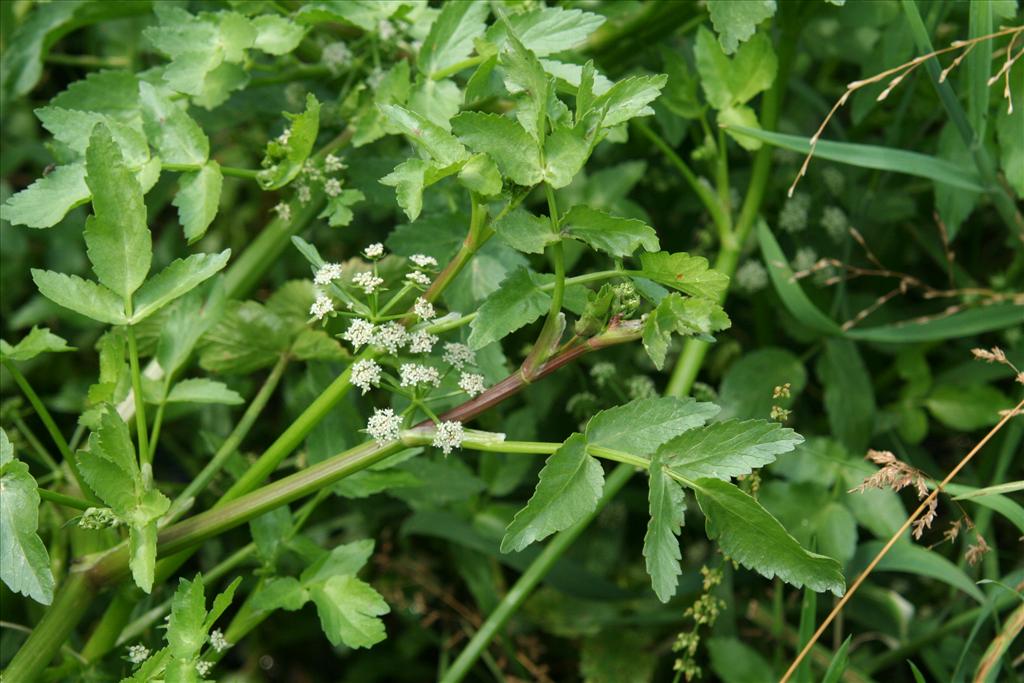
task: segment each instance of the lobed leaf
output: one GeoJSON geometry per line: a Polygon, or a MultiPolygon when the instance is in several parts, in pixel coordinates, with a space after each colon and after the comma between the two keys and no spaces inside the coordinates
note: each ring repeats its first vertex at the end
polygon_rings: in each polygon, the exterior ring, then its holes
{"type": "Polygon", "coordinates": [[[11,591],[27,596],[42,604],[48,605],[52,602],[55,584],[46,547],[37,533],[40,500],[36,482],[30,473],[28,466],[15,458],[12,445],[5,431],[0,428],[0,490],[4,491],[0,498],[0,578],[11,591]]]}
{"type": "Polygon", "coordinates": [[[518,329],[534,321],[549,309],[551,296],[540,288],[540,280],[536,275],[524,268],[519,268],[501,282],[499,288],[490,295],[479,308],[476,316],[471,323],[471,331],[468,342],[471,348],[477,350],[503,338],[518,329]]]}
{"type": "Polygon", "coordinates": [[[218,212],[223,178],[220,168],[216,161],[210,160],[198,170],[184,173],[179,177],[179,189],[172,203],[178,209],[179,221],[183,227],[186,241],[191,244],[202,238],[218,212]]]}
{"type": "Polygon", "coordinates": [[[506,529],[500,548],[503,553],[516,552],[558,531],[565,529],[579,521],[596,508],[604,483],[604,476],[601,464],[586,452],[587,440],[580,434],[573,434],[546,461],[540,473],[536,489],[524,508],[517,513],[506,529]]]}
{"type": "Polygon", "coordinates": [[[218,254],[195,254],[182,259],[177,259],[145,283],[139,290],[135,299],[135,307],[131,320],[133,324],[141,321],[154,313],[168,303],[181,296],[211,277],[224,268],[230,256],[230,248],[218,254]]]}
{"type": "Polygon", "coordinates": [[[765,420],[726,420],[688,431],[660,446],[658,453],[663,463],[675,474],[687,479],[706,477],[726,480],[745,475],[775,460],[777,455],[792,451],[804,438],[791,429],[782,427],[779,423],[765,420]]]}
{"type": "Polygon", "coordinates": [[[617,217],[606,212],[583,205],[576,205],[562,217],[560,224],[562,231],[569,236],[580,240],[599,250],[617,258],[630,256],[640,247],[652,252],[657,251],[660,247],[656,231],[642,221],[634,219],[617,217]]]}
{"type": "Polygon", "coordinates": [[[679,576],[682,572],[680,561],[682,557],[678,539],[684,520],[686,506],[682,486],[665,473],[660,451],[651,459],[649,486],[649,510],[650,518],[644,539],[643,554],[654,591],[661,601],[667,603],[675,594],[679,576]]]}
{"type": "Polygon", "coordinates": [[[686,431],[702,426],[720,411],[714,403],[699,402],[692,398],[661,397],[640,399],[599,412],[588,423],[586,429],[586,444],[624,451],[635,455],[646,456],[652,454],[663,444],[686,431]]]}

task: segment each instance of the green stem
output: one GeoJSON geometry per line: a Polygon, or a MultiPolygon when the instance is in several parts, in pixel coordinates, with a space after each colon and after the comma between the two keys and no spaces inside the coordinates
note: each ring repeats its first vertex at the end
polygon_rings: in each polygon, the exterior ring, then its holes
{"type": "Polygon", "coordinates": [[[37,490],[41,499],[45,500],[71,508],[81,510],[86,510],[94,506],[91,502],[86,500],[70,496],[39,487],[37,490]]]}
{"type": "Polygon", "coordinates": [[[133,586],[126,586],[119,590],[116,594],[83,648],[81,652],[83,658],[89,662],[99,661],[116,643],[140,598],[142,594],[133,586]]]}
{"type": "Polygon", "coordinates": [[[171,520],[176,519],[208,485],[228,460],[236,451],[262,412],[279,384],[290,359],[287,354],[283,354],[276,363],[233,430],[201,472],[189,483],[173,502],[167,516],[171,520]]]}
{"type": "Polygon", "coordinates": [[[127,329],[129,360],[134,398],[134,410],[136,418],[139,457],[139,463],[144,482],[148,488],[152,478],[151,464],[152,460],[148,445],[147,424],[145,413],[145,402],[143,396],[141,377],[137,344],[133,326],[129,325],[127,329]]]}
{"type": "Polygon", "coordinates": [[[58,478],[62,476],[60,465],[56,462],[31,429],[27,426],[22,418],[15,412],[12,419],[17,429],[29,444],[37,456],[41,463],[45,465],[58,478]]]}
{"type": "MultiPolygon", "coordinates": [[[[530,382],[538,367],[551,356],[560,341],[565,325],[564,317],[561,312],[566,282],[566,278],[563,246],[560,240],[550,245],[549,252],[554,268],[554,280],[549,311],[544,324],[530,352],[522,364],[521,373],[530,382]]],[[[559,233],[559,213],[553,189],[548,183],[544,187],[548,205],[549,216],[552,232],[556,237],[559,233]]]]}
{"type": "Polygon", "coordinates": [[[97,500],[90,489],[85,483],[78,469],[72,453],[67,443],[48,410],[25,377],[11,361],[4,359],[2,363],[26,397],[45,427],[71,471],[83,493],[92,500],[97,500]]]}
{"type": "MultiPolygon", "coordinates": [[[[149,441],[149,450],[148,457],[151,464],[154,460],[166,406],[166,401],[161,401],[157,408],[149,441]]],[[[170,388],[170,377],[168,376],[165,383],[164,390],[165,397],[170,388]]]]}
{"type": "MultiPolygon", "coordinates": [[[[259,174],[259,170],[247,169],[221,165],[220,170],[223,175],[233,177],[256,180],[259,174]]],[[[204,165],[198,164],[178,164],[162,163],[161,169],[174,172],[194,172],[202,169],[204,165]]]]}

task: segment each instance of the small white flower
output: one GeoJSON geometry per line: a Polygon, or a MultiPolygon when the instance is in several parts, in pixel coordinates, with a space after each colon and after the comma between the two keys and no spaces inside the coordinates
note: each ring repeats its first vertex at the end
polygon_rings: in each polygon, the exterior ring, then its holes
{"type": "Polygon", "coordinates": [[[361,318],[357,318],[352,321],[347,330],[343,333],[342,338],[349,342],[357,352],[362,346],[372,343],[375,336],[375,326],[369,322],[361,318]]]}
{"type": "Polygon", "coordinates": [[[279,202],[272,210],[277,213],[280,220],[287,222],[291,220],[291,206],[285,203],[279,202]]]}
{"type": "Polygon", "coordinates": [[[353,284],[363,289],[366,294],[372,294],[379,287],[383,284],[384,280],[370,272],[360,272],[352,277],[353,284]]]}
{"type": "Polygon", "coordinates": [[[817,252],[811,247],[800,247],[797,251],[793,258],[792,265],[793,269],[798,272],[810,270],[816,263],[818,259],[817,252]]]}
{"type": "Polygon", "coordinates": [[[475,397],[477,395],[483,393],[486,389],[483,376],[479,374],[469,373],[463,373],[460,378],[459,383],[459,387],[471,397],[475,397]]]}
{"type": "Polygon", "coordinates": [[[396,30],[393,24],[389,21],[385,20],[378,21],[378,35],[382,40],[387,41],[391,39],[396,34],[396,30]]]}
{"type": "Polygon", "coordinates": [[[420,330],[410,334],[409,353],[430,353],[434,345],[439,341],[438,337],[424,330],[420,330]]]}
{"type": "Polygon", "coordinates": [[[379,243],[373,243],[365,249],[364,253],[367,258],[374,259],[380,258],[384,253],[384,248],[383,244],[379,243]]]}
{"type": "Polygon", "coordinates": [[[421,254],[415,254],[409,257],[409,258],[416,266],[421,268],[432,267],[436,267],[438,264],[437,260],[433,257],[421,254]]]}
{"type": "Polygon", "coordinates": [[[786,200],[779,214],[778,221],[779,228],[787,232],[795,233],[802,231],[807,227],[808,217],[811,201],[808,195],[801,193],[796,193],[790,198],[786,200]]]}
{"type": "Polygon", "coordinates": [[[396,322],[392,321],[381,326],[376,329],[373,336],[373,344],[381,347],[387,350],[390,354],[395,354],[408,343],[409,339],[408,333],[402,325],[396,322]]]}
{"type": "Polygon", "coordinates": [[[374,413],[368,420],[366,431],[378,444],[383,445],[398,440],[401,423],[401,417],[395,414],[391,408],[384,409],[375,409],[374,413]]]}
{"type": "Polygon", "coordinates": [[[204,677],[212,670],[213,666],[213,662],[207,661],[198,661],[195,666],[197,672],[200,677],[204,677]]]}
{"type": "Polygon", "coordinates": [[[431,278],[421,271],[411,271],[406,275],[406,279],[412,283],[424,287],[429,287],[432,281],[431,278]]]}
{"type": "Polygon", "coordinates": [[[458,343],[446,343],[444,347],[443,360],[460,371],[465,365],[475,365],[475,354],[468,346],[458,343]]]}
{"type": "Polygon", "coordinates": [[[737,270],[734,278],[736,287],[741,291],[749,293],[754,293],[764,288],[768,283],[768,275],[766,270],[759,260],[750,259],[743,263],[737,270]]]}
{"type": "Polygon", "coordinates": [[[440,385],[440,376],[436,368],[431,367],[415,363],[407,363],[400,366],[399,370],[400,376],[400,384],[404,387],[417,387],[429,384],[436,387],[440,385]]]}
{"type": "Polygon", "coordinates": [[[332,300],[324,294],[319,294],[310,309],[310,314],[318,320],[322,320],[326,315],[334,310],[334,305],[332,300]]]}
{"type": "Polygon", "coordinates": [[[296,194],[297,198],[301,204],[305,204],[309,202],[311,198],[311,191],[309,187],[305,185],[299,185],[296,190],[296,194]]]}
{"type": "Polygon", "coordinates": [[[350,62],[352,57],[351,52],[347,45],[342,42],[334,42],[324,47],[322,51],[321,58],[327,68],[335,75],[341,72],[343,66],[350,62]]]}
{"type": "Polygon", "coordinates": [[[128,661],[134,665],[138,665],[144,662],[149,657],[150,653],[149,649],[145,646],[141,644],[135,644],[128,647],[128,661]]]}
{"type": "Polygon", "coordinates": [[[366,78],[367,85],[371,91],[378,88],[383,80],[385,75],[383,69],[376,67],[371,71],[366,78]]]}
{"type": "Polygon", "coordinates": [[[436,427],[436,430],[432,445],[441,449],[446,456],[451,453],[453,449],[461,447],[464,436],[464,431],[462,423],[457,421],[447,421],[439,423],[436,427]]]}
{"type": "Polygon", "coordinates": [[[823,210],[821,220],[822,226],[831,238],[837,242],[841,242],[848,234],[849,226],[848,219],[844,211],[840,207],[832,206],[828,206],[823,210]]]}
{"type": "Polygon", "coordinates": [[[418,318],[424,321],[428,321],[433,319],[436,317],[436,313],[432,304],[423,297],[418,297],[415,302],[413,312],[418,318]]]}
{"type": "Polygon", "coordinates": [[[342,189],[341,184],[337,179],[331,178],[324,183],[324,192],[330,197],[335,197],[339,195],[342,189]]]}
{"type": "Polygon", "coordinates": [[[210,643],[214,650],[219,653],[231,648],[231,643],[228,642],[224,636],[223,632],[219,629],[215,629],[210,634],[210,643]]]}
{"type": "Polygon", "coordinates": [[[290,139],[291,134],[291,130],[290,128],[283,131],[278,137],[276,141],[281,145],[287,145],[290,139]]]}
{"type": "Polygon", "coordinates": [[[322,177],[322,173],[320,169],[316,164],[313,159],[308,159],[303,163],[302,173],[309,179],[314,181],[318,180],[322,177]]]}
{"type": "Polygon", "coordinates": [[[334,280],[339,279],[342,275],[342,268],[341,264],[333,263],[325,263],[316,271],[314,278],[314,283],[321,286],[329,284],[334,280]]]}
{"type": "Polygon", "coordinates": [[[332,154],[328,154],[324,160],[324,169],[328,172],[336,172],[341,170],[345,167],[340,158],[332,154]]]}
{"type": "Polygon", "coordinates": [[[626,387],[628,396],[633,400],[645,398],[652,398],[658,395],[657,389],[653,380],[649,377],[645,375],[635,375],[627,380],[626,387]]]}
{"type": "Polygon", "coordinates": [[[603,387],[611,381],[616,376],[617,372],[615,365],[606,361],[595,363],[595,365],[590,369],[590,374],[595,380],[599,386],[603,387]]]}
{"type": "Polygon", "coordinates": [[[362,394],[366,394],[372,386],[379,386],[381,375],[381,367],[373,360],[365,359],[367,360],[361,360],[353,364],[350,376],[352,384],[358,387],[362,390],[362,394]]]}

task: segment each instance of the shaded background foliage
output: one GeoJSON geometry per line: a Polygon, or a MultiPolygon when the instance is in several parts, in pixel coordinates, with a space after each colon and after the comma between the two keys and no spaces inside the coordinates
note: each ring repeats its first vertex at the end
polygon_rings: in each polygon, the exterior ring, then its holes
{"type": "MultiPolygon", "coordinates": [[[[823,139],[926,154],[915,174],[882,152],[838,148],[830,161],[824,144],[791,198],[786,193],[804,158],[800,150],[849,84],[921,54],[905,5],[851,1],[845,4],[560,2],[605,16],[605,24],[566,59],[591,59],[613,79],[635,71],[670,75],[653,116],[597,151],[581,176],[557,193],[562,206],[584,203],[653,224],[665,249],[714,256],[718,247],[713,217],[648,131],[677,153],[734,218],[751,179],[757,141],[722,135],[717,123],[751,126],[764,95],[714,104],[716,87],[696,48],[715,39],[729,53],[757,45],[787,65],[776,132],[796,137],[773,149],[758,225],[743,247],[726,308],[733,322],[708,353],[693,395],[718,398],[726,417],[767,418],[776,406],[808,440],[758,475],[758,499],[804,544],[843,562],[846,577],[854,577],[913,507],[913,495],[881,491],[847,493],[874,469],[862,459],[867,448],[883,449],[939,479],[1021,394],[1008,367],[972,361],[971,348],[1001,346],[1018,367],[1024,367],[1024,248],[1020,215],[1000,209],[1000,191],[1020,200],[1024,159],[1024,69],[1010,71],[1016,114],[1008,115],[999,84],[979,90],[971,59],[948,78],[975,133],[998,169],[998,186],[979,193],[933,180],[943,160],[975,178],[974,161],[925,69],[916,69],[881,103],[882,82],[857,91],[825,131],[823,139]],[[941,317],[951,305],[974,316],[943,327],[941,317]],[[929,317],[926,332],[884,326],[929,317]],[[741,4],[751,16],[728,14],[741,4]],[[772,396],[787,383],[790,397],[772,396]]],[[[338,485],[339,497],[318,509],[306,534],[315,542],[377,538],[370,575],[393,609],[386,621],[390,639],[367,651],[329,646],[311,609],[278,613],[233,650],[221,667],[239,680],[427,681],[455,656],[538,551],[501,555],[495,540],[533,487],[539,463],[501,453],[412,464],[385,495],[366,482],[338,485]]],[[[701,566],[721,567],[725,579],[710,592],[725,601],[697,656],[709,681],[773,680],[830,604],[723,562],[693,519],[684,530],[680,595],[664,606],[653,597],[639,557],[647,511],[646,488],[634,481],[611,503],[551,572],[472,674],[478,679],[625,681],[671,680],[676,635],[693,627],[686,610],[702,593],[701,566]]],[[[920,543],[901,542],[846,610],[840,633],[817,652],[816,680],[847,634],[854,634],[846,680],[914,680],[907,657],[933,680],[967,680],[1016,598],[992,580],[1019,590],[1022,574],[1020,494],[940,503],[939,518],[920,543]],[[963,558],[975,535],[943,543],[942,528],[967,516],[992,549],[973,567],[963,558]]],[[[142,32],[156,21],[147,3],[102,3],[50,34],[36,58],[17,35],[43,8],[13,1],[2,5],[4,45],[2,199],[30,184],[60,155],[31,112],[96,68],[143,69],[163,63],[142,32]]],[[[350,123],[375,94],[351,83],[407,54],[402,41],[380,35],[380,28],[331,23],[311,30],[294,56],[253,70],[250,84],[213,109],[191,108],[220,164],[257,169],[265,143],[283,130],[281,111],[302,112],[309,91],[321,101],[321,143],[350,123]],[[348,41],[359,61],[335,74],[323,59],[326,44],[348,41]]],[[[79,207],[47,232],[2,226],[0,315],[5,339],[19,339],[32,325],[47,324],[80,350],[27,363],[23,368],[69,435],[98,369],[93,348],[102,330],[39,297],[27,273],[34,267],[83,274],[89,270],[80,238],[87,210],[79,207]]],[[[404,139],[391,136],[345,151],[347,186],[364,194],[347,228],[316,221],[301,234],[336,262],[380,240],[397,254],[426,253],[445,261],[458,249],[468,217],[453,183],[426,192],[422,216],[413,224],[379,180],[407,156],[404,139]]],[[[636,344],[589,356],[479,419],[479,425],[524,440],[557,440],[601,409],[665,389],[678,348],[659,373],[636,344]]],[[[228,406],[174,414],[163,438],[159,477],[172,490],[189,482],[234,423],[228,406]]],[[[246,179],[225,178],[217,218],[196,246],[200,251],[245,250],[289,190],[268,194],[246,179]]],[[[281,391],[245,442],[245,453],[260,451],[336,376],[343,364],[314,362],[289,368],[281,391]]],[[[965,2],[920,3],[927,34],[937,46],[1019,22],[1016,2],[990,2],[986,19],[965,2]]],[[[451,309],[470,311],[510,272],[530,259],[495,240],[446,295],[451,309]]],[[[311,433],[293,466],[314,462],[355,444],[368,407],[352,394],[311,433]]],[[[1020,479],[1022,427],[1017,417],[957,480],[964,486],[983,487],[1020,479]]],[[[156,261],[164,265],[181,252],[175,179],[167,173],[146,196],[156,261]]],[[[55,566],[89,550],[90,541],[44,505],[41,522],[55,566]]],[[[289,248],[267,268],[252,296],[259,301],[308,271],[303,256],[289,248]]],[[[246,527],[206,543],[187,570],[207,570],[251,537],[246,527]]],[[[491,383],[520,361],[532,337],[521,330],[483,364],[491,383]]],[[[4,425],[15,435],[32,419],[7,373],[2,375],[4,425]]],[[[4,621],[32,624],[41,609],[2,588],[4,621]]],[[[124,672],[124,662],[112,655],[89,675],[105,681],[124,672]]],[[[196,11],[301,3],[176,3],[196,11]]],[[[1019,643],[1004,658],[998,680],[1019,679],[1019,643]]],[[[226,376],[230,387],[250,397],[260,377],[226,376]]],[[[6,628],[0,637],[5,663],[24,636],[6,628]]],[[[569,265],[584,273],[593,255],[568,247],[569,265]]],[[[238,477],[248,466],[244,453],[231,459],[227,472],[238,477]]],[[[396,21],[412,42],[425,30],[396,21]]],[[[152,353],[159,322],[141,340],[152,353]]],[[[508,2],[510,13],[539,4],[508,2]]]]}

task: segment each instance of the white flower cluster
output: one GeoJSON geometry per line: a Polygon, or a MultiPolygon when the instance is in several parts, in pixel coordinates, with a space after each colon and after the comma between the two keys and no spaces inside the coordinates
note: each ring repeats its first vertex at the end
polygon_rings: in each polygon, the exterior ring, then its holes
{"type": "Polygon", "coordinates": [[[324,170],[327,172],[332,173],[340,171],[345,168],[345,164],[341,160],[341,159],[333,154],[328,154],[324,160],[324,170]]]}
{"type": "Polygon", "coordinates": [[[449,455],[454,449],[460,447],[464,438],[464,431],[462,423],[457,421],[447,421],[437,424],[435,434],[432,445],[442,450],[445,455],[449,455]]]}
{"type": "Polygon", "coordinates": [[[150,652],[148,648],[141,644],[134,644],[127,648],[128,655],[127,658],[130,663],[134,665],[138,665],[144,662],[150,656],[150,652]]]}
{"type": "Polygon", "coordinates": [[[797,250],[794,256],[792,263],[793,270],[798,272],[811,270],[817,262],[818,258],[816,251],[811,247],[802,247],[797,250]]]}
{"type": "Polygon", "coordinates": [[[742,264],[737,270],[734,277],[736,288],[743,292],[752,294],[764,288],[768,282],[768,275],[766,270],[759,260],[749,259],[742,264]]]}
{"type": "Polygon", "coordinates": [[[440,375],[437,369],[432,367],[416,363],[406,363],[399,366],[400,386],[417,388],[429,385],[436,387],[440,385],[441,380],[440,375]]]}
{"type": "Polygon", "coordinates": [[[351,51],[345,43],[341,42],[335,42],[329,44],[323,48],[321,55],[321,59],[328,70],[334,75],[341,73],[343,67],[351,61],[352,57],[351,51]]]}
{"type": "Polygon", "coordinates": [[[444,346],[443,360],[458,370],[462,370],[465,365],[475,365],[476,360],[474,352],[466,345],[459,343],[446,343],[444,346]]]}
{"type": "Polygon", "coordinates": [[[305,205],[310,201],[311,197],[311,191],[308,185],[299,185],[296,189],[296,194],[297,198],[301,204],[305,205]]]}
{"type": "Polygon", "coordinates": [[[279,144],[283,146],[288,144],[292,132],[290,128],[288,128],[281,133],[276,140],[279,144]]]}
{"type": "Polygon", "coordinates": [[[401,417],[395,414],[391,408],[375,409],[374,414],[369,418],[366,431],[378,444],[384,445],[398,440],[401,426],[401,417]]]}
{"type": "Polygon", "coordinates": [[[364,251],[365,256],[370,259],[378,259],[384,256],[384,247],[382,243],[373,243],[367,247],[364,251]]]}
{"type": "Polygon", "coordinates": [[[335,263],[325,263],[316,271],[314,278],[314,284],[322,286],[329,284],[334,280],[341,278],[342,274],[342,265],[335,263]]]}
{"type": "Polygon", "coordinates": [[[421,321],[428,321],[433,319],[437,316],[435,310],[432,304],[423,297],[418,297],[414,304],[413,312],[421,321]]]}
{"type": "Polygon", "coordinates": [[[368,345],[373,342],[375,335],[375,326],[364,319],[357,318],[351,323],[346,331],[342,334],[342,338],[349,342],[357,352],[362,346],[368,345]]]}
{"type": "Polygon", "coordinates": [[[334,305],[332,300],[327,296],[323,294],[319,294],[310,309],[310,315],[314,317],[318,321],[323,319],[326,315],[334,310],[334,305]]]}
{"type": "Polygon", "coordinates": [[[364,395],[373,387],[380,385],[382,369],[373,359],[364,359],[353,364],[350,375],[351,383],[361,389],[364,395]]]}
{"type": "Polygon", "coordinates": [[[291,220],[291,206],[283,202],[280,202],[273,207],[273,211],[277,214],[280,220],[287,222],[291,220]]]}
{"type": "Polygon", "coordinates": [[[848,235],[849,225],[848,219],[845,213],[840,207],[834,206],[828,206],[823,210],[821,218],[821,225],[833,241],[840,242],[848,235]]]}
{"type": "Polygon", "coordinates": [[[459,387],[471,397],[474,397],[484,392],[486,389],[484,378],[481,374],[467,373],[462,373],[459,382],[459,387]]]}
{"type": "Polygon", "coordinates": [[[590,371],[590,375],[596,382],[599,387],[605,387],[617,374],[617,369],[613,363],[607,361],[603,361],[595,364],[590,371]]]}
{"type": "Polygon", "coordinates": [[[396,354],[399,350],[407,345],[409,341],[409,336],[405,328],[399,323],[393,321],[385,324],[375,329],[372,340],[372,343],[385,349],[391,354],[396,354]]]}
{"type": "Polygon", "coordinates": [[[210,634],[209,640],[211,645],[216,652],[220,653],[230,648],[231,647],[231,643],[227,641],[223,633],[220,629],[215,629],[210,634]]]}
{"type": "Polygon", "coordinates": [[[324,184],[324,192],[330,197],[336,197],[341,193],[342,187],[340,181],[334,178],[330,178],[324,184]]]}
{"type": "Polygon", "coordinates": [[[352,279],[353,284],[363,289],[366,294],[372,294],[384,283],[383,279],[368,271],[355,274],[352,279]]]}
{"type": "Polygon", "coordinates": [[[408,258],[419,268],[435,267],[439,266],[437,260],[433,257],[421,254],[414,254],[408,258]]]}
{"type": "Polygon", "coordinates": [[[411,283],[425,288],[430,286],[432,281],[430,277],[421,271],[411,271],[406,275],[406,279],[411,283]]]}
{"type": "Polygon", "coordinates": [[[410,334],[409,341],[409,349],[410,353],[430,353],[433,349],[434,345],[439,341],[439,338],[425,330],[419,330],[410,334]]]}
{"type": "Polygon", "coordinates": [[[201,660],[201,661],[196,662],[195,668],[198,675],[205,678],[213,668],[214,663],[210,661],[201,660]]]}
{"type": "Polygon", "coordinates": [[[809,195],[802,193],[797,193],[785,201],[782,209],[779,214],[778,221],[779,228],[787,232],[793,233],[802,231],[807,228],[809,210],[811,201],[809,195]]]}

